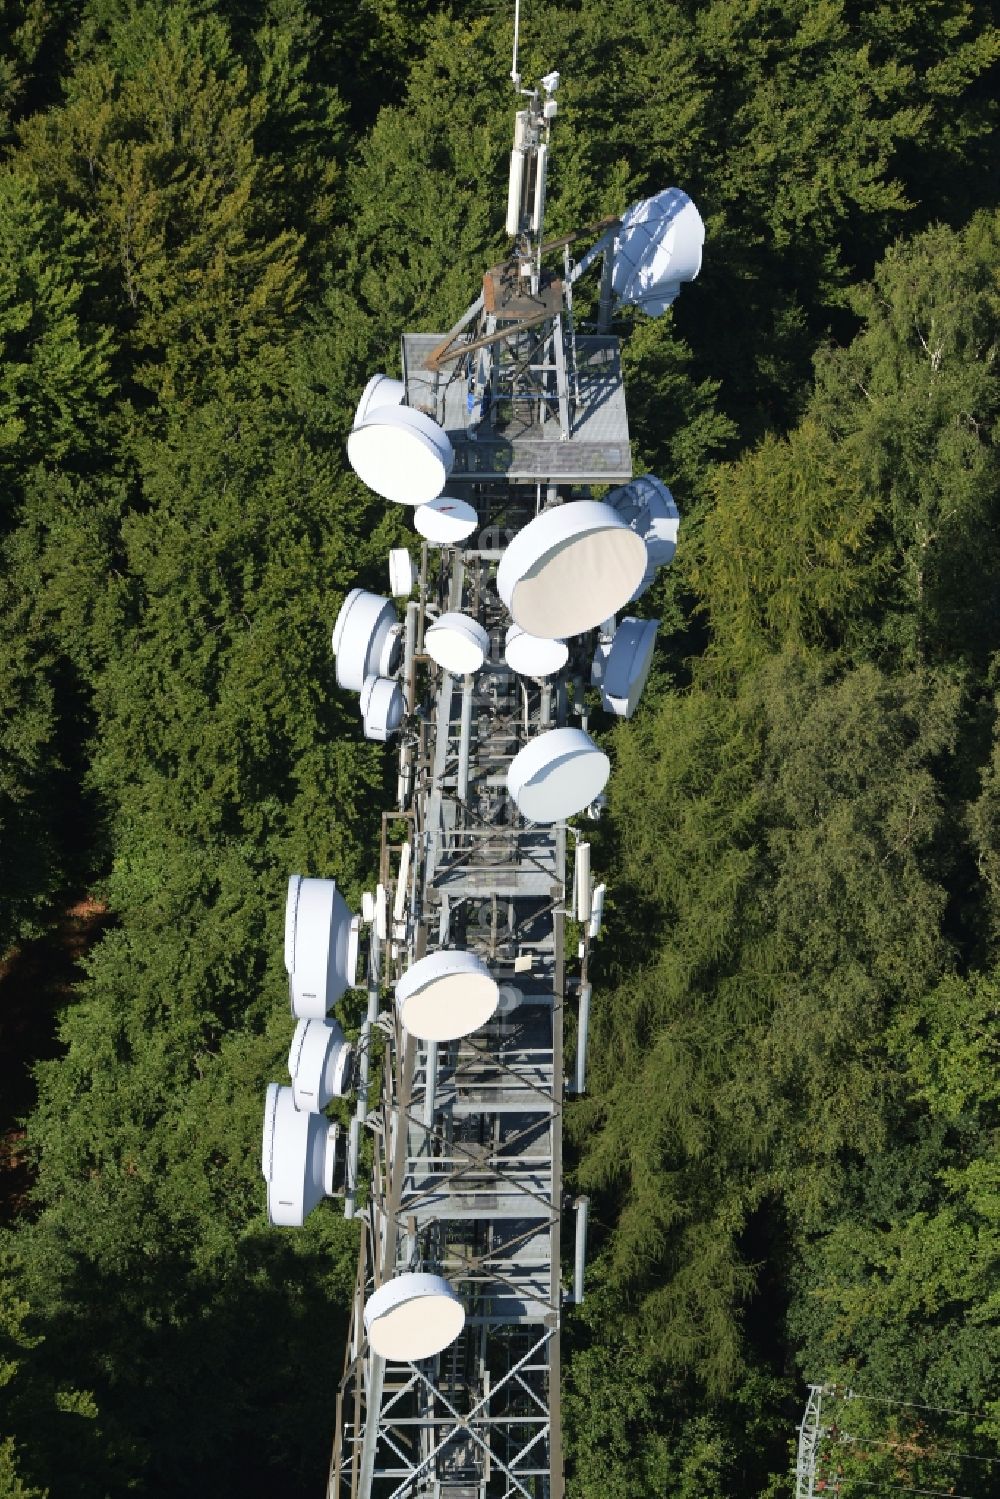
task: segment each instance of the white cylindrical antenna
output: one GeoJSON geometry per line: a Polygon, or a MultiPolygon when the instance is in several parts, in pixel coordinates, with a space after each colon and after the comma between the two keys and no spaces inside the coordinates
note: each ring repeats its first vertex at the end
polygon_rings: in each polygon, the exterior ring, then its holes
{"type": "Polygon", "coordinates": [[[411,855],[411,848],[409,842],[403,845],[400,856],[399,874],[395,894],[393,913],[395,922],[403,922],[406,912],[408,883],[411,855]]]}
{"type": "Polygon", "coordinates": [[[577,1306],[584,1301],[584,1280],[589,1204],[589,1198],[582,1196],[575,1200],[576,1221],[574,1279],[574,1302],[577,1306]]]}
{"type": "Polygon", "coordinates": [[[515,90],[520,90],[521,76],[518,70],[520,0],[515,0],[514,32],[511,77],[515,90]]]}
{"type": "Polygon", "coordinates": [[[580,987],[576,1054],[576,1094],[583,1094],[586,1090],[586,1070],[590,1005],[592,989],[590,983],[582,983],[580,987]]]}
{"type": "Polygon", "coordinates": [[[520,230],[521,207],[526,160],[525,153],[515,148],[511,153],[509,175],[508,197],[506,221],[506,231],[509,236],[516,237],[520,230]]]}
{"type": "Polygon", "coordinates": [[[540,236],[542,232],[544,217],[548,149],[547,145],[541,144],[538,149],[536,159],[534,201],[531,227],[533,233],[540,236]]]}
{"type": "Polygon", "coordinates": [[[589,933],[591,939],[593,940],[599,937],[602,927],[604,903],[606,888],[606,884],[602,882],[595,887],[593,893],[592,911],[590,916],[589,933]]]}
{"type": "Polygon", "coordinates": [[[575,854],[575,910],[576,920],[583,925],[589,922],[592,910],[592,891],[590,861],[590,842],[577,842],[575,854]]]}

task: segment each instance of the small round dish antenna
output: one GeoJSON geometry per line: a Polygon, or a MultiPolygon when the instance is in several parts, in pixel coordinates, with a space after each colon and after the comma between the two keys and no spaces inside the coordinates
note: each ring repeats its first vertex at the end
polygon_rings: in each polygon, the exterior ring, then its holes
{"type": "Polygon", "coordinates": [[[500,562],[497,575],[497,590],[518,625],[529,633],[544,639],[564,639],[587,631],[618,611],[630,598],[643,577],[648,560],[645,545],[607,503],[592,501],[574,501],[545,510],[513,537],[500,562]]]}
{"type": "Polygon", "coordinates": [[[677,188],[669,188],[650,198],[635,203],[626,210],[616,237],[612,273],[612,291],[619,302],[637,306],[651,316],[661,315],[679,293],[681,285],[696,278],[701,267],[705,230],[700,214],[689,196],[677,188]]]}
{"type": "Polygon", "coordinates": [[[424,640],[425,648],[438,665],[455,674],[473,673],[481,668],[489,651],[489,636],[483,626],[467,615],[453,611],[442,614],[425,632],[424,640]]]}
{"type": "Polygon", "coordinates": [[[634,713],[651,668],[657,630],[657,622],[624,618],[618,628],[603,663],[601,688],[603,706],[618,716],[628,719],[634,713]]]}
{"type": "Polygon", "coordinates": [[[419,960],[408,968],[396,985],[396,1004],[402,1025],[410,1034],[424,1041],[451,1041],[473,1033],[487,1023],[496,1010],[499,1000],[499,988],[485,964],[474,953],[458,950],[447,950],[433,953],[419,960]]]}
{"type": "Polygon", "coordinates": [[[441,546],[462,544],[478,527],[478,514],[471,504],[463,500],[440,494],[436,499],[418,507],[414,514],[414,524],[418,532],[430,542],[441,546]]]}
{"type": "Polygon", "coordinates": [[[362,481],[383,498],[406,505],[418,506],[428,503],[440,494],[454,463],[454,451],[445,431],[430,416],[406,406],[383,406],[368,413],[363,422],[352,430],[347,443],[348,460],[362,481]]]}
{"type": "Polygon", "coordinates": [[[270,1083],[266,1094],[262,1143],[262,1172],[267,1184],[268,1217],[271,1224],[278,1226],[301,1226],[310,1212],[326,1196],[333,1195],[337,1164],[338,1126],[317,1113],[301,1112],[295,1108],[292,1088],[270,1083]]]}
{"type": "Polygon", "coordinates": [[[439,1275],[421,1272],[404,1272],[385,1282],[366,1301],[364,1312],[365,1330],[372,1348],[376,1354],[394,1362],[413,1362],[432,1357],[454,1342],[464,1327],[465,1311],[461,1301],[449,1282],[439,1275]]]}
{"type": "Polygon", "coordinates": [[[356,979],[359,927],[333,881],[292,875],[289,880],[285,912],[285,966],[289,975],[291,1010],[296,1017],[322,1019],[337,1000],[356,979]]]}
{"type": "Polygon", "coordinates": [[[398,681],[380,676],[372,675],[366,678],[361,691],[360,703],[365,737],[371,740],[384,742],[399,728],[405,714],[405,698],[398,681]]]}
{"type": "Polygon", "coordinates": [[[416,581],[416,573],[410,552],[405,548],[397,548],[389,551],[389,569],[390,591],[395,598],[408,598],[412,592],[416,581]]]}
{"type": "Polygon", "coordinates": [[[336,681],[341,688],[360,692],[367,676],[378,672],[386,656],[391,666],[393,653],[398,656],[400,633],[398,618],[394,606],[384,597],[356,588],[347,595],[339,613],[332,634],[332,649],[336,659],[336,681]]]}
{"type": "Polygon", "coordinates": [[[398,407],[404,403],[406,394],[405,384],[382,373],[375,373],[365,387],[355,413],[354,427],[361,426],[368,416],[385,407],[398,407]]]}
{"type": "Polygon", "coordinates": [[[337,1022],[302,1018],[296,1026],[288,1057],[288,1065],[295,1107],[302,1112],[321,1112],[336,1097],[344,1097],[351,1085],[353,1052],[337,1022]]]}
{"type": "Polygon", "coordinates": [[[508,789],[522,815],[530,821],[542,824],[555,823],[582,811],[602,792],[610,772],[610,761],[584,730],[577,728],[557,728],[538,735],[522,748],[511,762],[507,775],[508,789]]]}
{"type": "Polygon", "coordinates": [[[566,665],[569,653],[568,647],[564,641],[555,639],[545,639],[529,634],[517,624],[512,624],[506,632],[504,656],[510,668],[520,675],[536,679],[545,678],[558,672],[566,665]]]}

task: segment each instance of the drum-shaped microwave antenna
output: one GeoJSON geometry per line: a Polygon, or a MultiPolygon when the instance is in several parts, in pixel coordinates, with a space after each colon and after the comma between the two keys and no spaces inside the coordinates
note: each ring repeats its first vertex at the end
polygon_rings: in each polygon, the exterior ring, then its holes
{"type": "Polygon", "coordinates": [[[606,502],[574,501],[543,511],[516,535],[506,549],[498,567],[496,588],[517,624],[530,634],[546,639],[564,639],[587,631],[621,608],[633,594],[645,573],[648,557],[645,544],[606,502]]]}
{"type": "Polygon", "coordinates": [[[291,1011],[296,1017],[321,1019],[356,978],[360,923],[355,920],[332,879],[303,878],[300,874],[289,877],[285,914],[285,964],[289,977],[291,1011]]]}
{"type": "Polygon", "coordinates": [[[425,631],[424,642],[426,651],[442,667],[455,674],[474,673],[481,668],[489,651],[489,636],[484,627],[471,617],[460,612],[450,611],[443,614],[425,631]]]}
{"type": "Polygon", "coordinates": [[[300,1112],[295,1106],[292,1088],[269,1084],[266,1095],[262,1144],[262,1172],[267,1184],[268,1217],[271,1224],[279,1226],[300,1226],[313,1208],[326,1196],[333,1195],[336,1170],[339,1127],[316,1113],[300,1112]]]}
{"type": "Polygon", "coordinates": [[[389,569],[390,591],[395,598],[407,598],[412,592],[417,577],[410,552],[405,548],[396,548],[389,551],[389,569]]]}
{"type": "Polygon", "coordinates": [[[603,706],[620,717],[630,718],[635,710],[651,668],[657,630],[657,622],[625,617],[620,624],[604,660],[600,683],[603,706]]]}
{"type": "Polygon", "coordinates": [[[479,1030],[493,1016],[499,1001],[499,988],[485,964],[473,953],[460,950],[445,950],[430,954],[410,966],[397,983],[395,998],[401,1022],[410,1034],[423,1041],[448,1041],[457,1039],[479,1030]]]}
{"type": "Polygon", "coordinates": [[[361,690],[360,703],[365,737],[371,740],[384,742],[399,728],[405,714],[405,698],[399,683],[395,680],[373,674],[366,678],[361,690]]]}
{"type": "Polygon", "coordinates": [[[465,1312],[461,1301],[448,1281],[438,1275],[422,1272],[404,1272],[385,1282],[366,1301],[364,1312],[365,1330],[372,1348],[376,1354],[395,1362],[412,1362],[432,1357],[454,1342],[465,1324],[465,1312]]]}
{"type": "Polygon", "coordinates": [[[414,506],[426,504],[440,494],[454,463],[454,451],[446,433],[430,416],[406,406],[382,406],[368,412],[363,421],[352,430],[347,443],[349,461],[357,474],[374,492],[391,501],[414,506]]]}
{"type": "Polygon", "coordinates": [[[653,475],[644,475],[607,494],[604,499],[645,543],[651,564],[656,568],[667,565],[673,560],[677,546],[680,520],[679,510],[669,488],[653,475]]]}
{"type": "Polygon", "coordinates": [[[601,793],[609,777],[610,761],[584,730],[577,728],[557,728],[538,735],[527,743],[512,760],[507,773],[508,789],[522,815],[530,821],[542,824],[555,823],[582,811],[601,793]]]}
{"type": "Polygon", "coordinates": [[[332,633],[332,647],[336,660],[336,679],[339,687],[360,692],[367,676],[380,673],[387,676],[397,664],[401,641],[399,622],[394,606],[386,598],[355,588],[346,596],[332,633]]]}
{"type": "Polygon", "coordinates": [[[564,641],[556,639],[546,639],[529,634],[517,624],[511,624],[506,633],[504,654],[508,665],[518,674],[532,678],[545,678],[558,672],[565,666],[569,654],[568,647],[564,641]]]}
{"type": "Polygon", "coordinates": [[[406,390],[403,382],[391,378],[382,373],[375,373],[367,383],[357,407],[353,426],[358,427],[374,412],[385,407],[399,407],[405,400],[406,390]]]}
{"type": "Polygon", "coordinates": [[[418,532],[432,543],[441,546],[462,544],[478,527],[478,514],[472,505],[466,501],[445,495],[440,495],[428,503],[418,507],[414,513],[414,524],[418,532]]]}
{"type": "Polygon", "coordinates": [[[633,204],[625,212],[615,239],[612,274],[612,290],[619,302],[637,306],[653,317],[662,314],[677,296],[682,284],[696,279],[701,267],[705,230],[700,214],[689,196],[677,188],[669,188],[648,199],[633,204]]]}
{"type": "Polygon", "coordinates": [[[314,1019],[301,1019],[296,1026],[288,1057],[288,1066],[296,1109],[307,1112],[321,1112],[336,1097],[343,1097],[351,1087],[353,1051],[337,1022],[314,1019]]]}

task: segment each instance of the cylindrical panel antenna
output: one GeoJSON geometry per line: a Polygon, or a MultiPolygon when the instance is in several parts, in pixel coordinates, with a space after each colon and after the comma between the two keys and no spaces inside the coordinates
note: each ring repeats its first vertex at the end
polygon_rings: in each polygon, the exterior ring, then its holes
{"type": "Polygon", "coordinates": [[[536,159],[533,212],[531,225],[533,233],[540,234],[544,223],[548,147],[544,144],[538,147],[536,159]]]}
{"type": "Polygon", "coordinates": [[[524,152],[515,148],[511,152],[506,223],[507,234],[512,237],[516,237],[520,231],[521,207],[526,160],[524,152]]]}
{"type": "Polygon", "coordinates": [[[595,887],[593,893],[592,910],[590,918],[589,933],[591,940],[596,939],[600,934],[602,926],[606,884],[602,882],[595,887]]]}
{"type": "Polygon", "coordinates": [[[592,906],[592,893],[590,859],[590,842],[578,842],[576,846],[575,859],[575,910],[576,920],[582,924],[589,922],[592,906]]]}

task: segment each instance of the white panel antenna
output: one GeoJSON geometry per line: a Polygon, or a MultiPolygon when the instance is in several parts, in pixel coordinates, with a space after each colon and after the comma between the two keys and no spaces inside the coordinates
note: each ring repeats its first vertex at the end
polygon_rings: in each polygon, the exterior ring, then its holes
{"type": "MultiPolygon", "coordinates": [[[[651,668],[657,631],[657,622],[625,617],[621,623],[602,661],[600,686],[603,706],[617,716],[629,719],[634,713],[651,668]]],[[[599,646],[598,655],[605,648],[599,646]]]]}
{"type": "Polygon", "coordinates": [[[460,950],[447,950],[433,953],[419,960],[408,968],[396,985],[396,1003],[401,1022],[409,1033],[424,1041],[452,1041],[481,1029],[495,1012],[499,1001],[499,988],[485,964],[473,953],[460,950]]]}
{"type": "Polygon", "coordinates": [[[557,728],[538,735],[527,743],[512,760],[507,773],[508,789],[522,815],[530,821],[550,825],[581,812],[601,794],[610,773],[610,761],[584,730],[577,728],[557,728]]]}
{"type": "Polygon", "coordinates": [[[270,1224],[278,1226],[301,1226],[310,1212],[326,1196],[334,1195],[339,1127],[319,1114],[299,1111],[295,1106],[292,1088],[270,1083],[266,1093],[262,1146],[262,1172],[267,1183],[268,1213],[270,1224]]]}
{"type": "Polygon", "coordinates": [[[357,968],[359,927],[333,880],[308,878],[293,874],[289,879],[285,915],[285,963],[289,978],[291,1011],[296,1017],[322,1019],[349,986],[354,985],[357,968]]]}
{"type": "Polygon", "coordinates": [[[332,632],[332,649],[336,659],[336,679],[339,687],[360,692],[368,676],[375,674],[390,675],[396,668],[401,647],[401,629],[395,609],[389,600],[356,587],[347,594],[332,632]]]}
{"type": "Polygon", "coordinates": [[[414,524],[418,532],[434,545],[459,545],[470,537],[478,526],[478,515],[471,503],[446,495],[440,495],[435,499],[418,507],[414,513],[414,524]]]}
{"type": "Polygon", "coordinates": [[[697,209],[687,194],[676,188],[668,188],[652,197],[631,205],[623,216],[615,240],[612,274],[612,290],[619,303],[638,306],[651,316],[661,315],[677,296],[682,284],[696,279],[701,267],[705,228],[697,209]]]}
{"type": "Polygon", "coordinates": [[[576,920],[583,925],[589,922],[592,910],[592,886],[590,857],[591,849],[590,843],[581,841],[576,844],[574,873],[575,879],[575,899],[574,904],[576,920]]]}
{"type": "Polygon", "coordinates": [[[482,625],[467,615],[453,610],[441,615],[425,632],[424,642],[426,651],[444,669],[459,675],[476,672],[481,668],[489,652],[489,637],[482,625]]]}
{"type": "Polygon", "coordinates": [[[461,1301],[447,1280],[438,1275],[421,1272],[404,1272],[385,1282],[367,1298],[364,1309],[365,1330],[374,1351],[382,1357],[395,1362],[414,1362],[434,1356],[454,1342],[464,1327],[465,1311],[461,1301]]]}
{"type": "Polygon", "coordinates": [[[343,1097],[351,1087],[353,1051],[337,1022],[314,1019],[301,1019],[296,1026],[288,1057],[288,1068],[292,1081],[292,1090],[295,1106],[299,1111],[319,1113],[336,1097],[343,1097]]]}
{"type": "Polygon", "coordinates": [[[609,504],[591,501],[574,501],[544,510],[512,539],[499,563],[496,588],[517,623],[528,633],[547,639],[565,639],[587,631],[623,606],[634,593],[645,573],[648,557],[646,546],[609,504]]]}
{"type": "Polygon", "coordinates": [[[395,598],[408,598],[412,592],[416,582],[416,573],[410,552],[405,548],[397,548],[389,551],[389,569],[390,591],[395,598]]]}
{"type": "Polygon", "coordinates": [[[601,882],[594,889],[592,907],[589,925],[589,935],[592,940],[598,938],[602,929],[606,884],[601,882]]]}
{"type": "Polygon", "coordinates": [[[381,497],[401,504],[415,506],[426,504],[440,494],[454,463],[454,451],[446,433],[432,418],[407,406],[383,406],[369,412],[361,423],[352,430],[347,443],[348,458],[355,471],[365,484],[381,497]]]}

